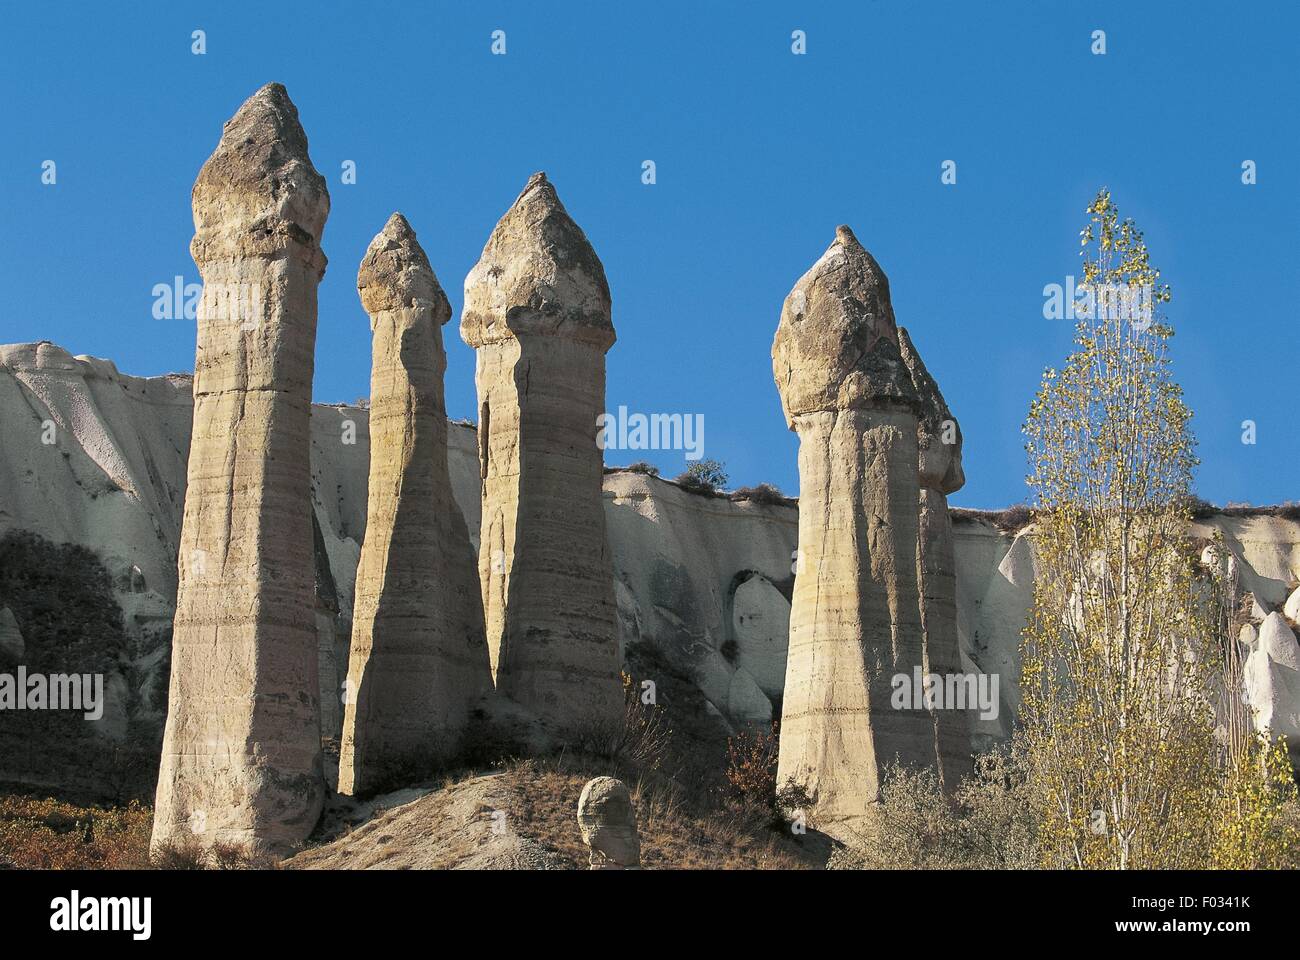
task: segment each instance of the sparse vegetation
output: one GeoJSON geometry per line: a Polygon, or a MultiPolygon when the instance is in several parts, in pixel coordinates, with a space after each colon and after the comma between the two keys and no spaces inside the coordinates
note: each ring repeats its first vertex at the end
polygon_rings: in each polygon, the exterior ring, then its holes
{"type": "Polygon", "coordinates": [[[731,493],[729,498],[734,502],[741,502],[750,501],[770,505],[792,505],[796,502],[786,497],[776,486],[766,483],[761,483],[756,486],[744,486],[731,493]]]}
{"type": "Polygon", "coordinates": [[[687,470],[677,476],[674,481],[686,489],[696,492],[716,494],[721,492],[728,482],[724,464],[714,459],[704,459],[690,463],[687,470]]]}
{"type": "Polygon", "coordinates": [[[0,794],[0,860],[20,869],[140,869],[150,867],[148,850],[152,821],[152,811],[136,802],[120,807],[107,807],[90,803],[75,803],[44,796],[27,788],[13,787],[10,792],[0,794]]]}
{"type": "Polygon", "coordinates": [[[880,802],[874,809],[870,823],[858,833],[857,839],[833,854],[827,866],[832,869],[1029,869],[1039,866],[1038,820],[1022,757],[1014,745],[977,757],[974,775],[961,784],[953,798],[945,798],[934,771],[915,771],[895,766],[888,769],[882,781],[880,802]]]}
{"type": "Polygon", "coordinates": [[[646,461],[638,461],[629,465],[623,469],[629,472],[633,472],[656,477],[660,476],[660,468],[646,461]]]}
{"type": "Polygon", "coordinates": [[[725,777],[730,799],[758,808],[773,808],[777,793],[777,766],[779,750],[779,723],[773,722],[768,730],[754,729],[742,730],[728,740],[728,760],[725,777]]]}
{"type": "Polygon", "coordinates": [[[610,725],[594,724],[578,732],[572,739],[573,746],[580,753],[614,763],[627,763],[642,773],[661,770],[666,762],[672,745],[672,731],[663,709],[654,704],[642,703],[641,690],[630,673],[623,672],[622,677],[624,693],[624,712],[620,722],[610,725]]]}

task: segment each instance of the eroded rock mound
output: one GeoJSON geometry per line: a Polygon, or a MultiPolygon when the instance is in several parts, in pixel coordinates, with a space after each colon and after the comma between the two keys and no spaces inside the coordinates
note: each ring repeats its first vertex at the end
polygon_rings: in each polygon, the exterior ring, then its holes
{"type": "Polygon", "coordinates": [[[592,870],[617,870],[640,869],[640,847],[635,812],[629,791],[622,781],[609,777],[598,777],[589,781],[584,788],[578,802],[577,817],[584,841],[590,849],[590,865],[592,870]]]}

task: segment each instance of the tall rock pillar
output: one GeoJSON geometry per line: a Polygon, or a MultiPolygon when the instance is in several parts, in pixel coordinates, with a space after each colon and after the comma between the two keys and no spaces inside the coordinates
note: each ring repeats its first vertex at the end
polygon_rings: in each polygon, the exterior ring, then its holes
{"type": "Polygon", "coordinates": [[[882,769],[896,760],[912,767],[935,765],[935,731],[926,710],[897,710],[892,706],[893,678],[924,664],[918,576],[918,501],[917,395],[901,355],[886,275],[847,227],[840,226],[833,243],[786,297],[772,350],[774,373],[788,425],[798,433],[800,485],[799,539],[778,765],[778,783],[793,779],[815,797],[817,822],[826,830],[862,817],[877,797],[882,769]]]}
{"type": "MultiPolygon", "coordinates": [[[[961,431],[937,385],[923,363],[905,328],[898,328],[900,352],[920,402],[918,426],[919,524],[919,574],[925,672],[943,677],[963,673],[957,634],[955,562],[952,523],[946,496],[964,486],[961,431]]],[[[941,785],[952,792],[973,769],[970,723],[971,703],[959,710],[954,703],[931,710],[941,785]]]]}
{"type": "Polygon", "coordinates": [[[569,216],[544,174],[535,174],[494,229],[479,261],[466,278],[461,337],[476,350],[483,508],[479,565],[489,649],[498,690],[558,729],[619,718],[622,700],[611,556],[606,541],[602,500],[603,457],[596,443],[597,418],[605,408],[605,354],[615,340],[609,291],[603,267],[581,229],[569,216]]]}
{"type": "Polygon", "coordinates": [[[446,415],[443,384],[446,363],[441,328],[451,317],[451,307],[410,225],[396,212],[369,246],[358,272],[358,292],[371,321],[373,348],[370,406],[370,451],[368,521],[357,573],[346,704],[340,758],[339,793],[366,793],[411,770],[425,769],[456,750],[472,704],[492,688],[478,579],[465,521],[453,498],[448,469],[446,415]]]}
{"type": "Polygon", "coordinates": [[[309,424],[317,309],[317,287],[327,264],[319,242],[330,205],[325,182],[310,163],[306,137],[284,87],[271,83],[255,93],[225,125],[219,145],[200,171],[192,196],[196,232],[190,249],[205,282],[198,318],[193,429],[179,555],[179,582],[173,639],[169,706],[158,785],[153,842],[232,843],[255,853],[284,852],[308,836],[322,811],[323,794],[314,603],[309,424]]]}

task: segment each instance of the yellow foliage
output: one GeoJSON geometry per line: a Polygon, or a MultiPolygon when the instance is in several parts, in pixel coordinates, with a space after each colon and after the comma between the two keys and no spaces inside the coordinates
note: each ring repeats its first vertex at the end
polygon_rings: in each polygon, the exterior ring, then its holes
{"type": "Polygon", "coordinates": [[[1081,234],[1086,284],[1152,289],[1153,314],[1145,323],[1120,314],[1083,317],[1077,324],[1075,349],[1062,370],[1046,370],[1025,426],[1031,486],[1037,496],[1034,546],[1039,567],[1032,620],[1025,632],[1022,686],[1027,760],[1041,805],[1039,846],[1045,865],[1090,868],[1193,868],[1258,865],[1285,859],[1281,812],[1287,803],[1275,750],[1259,748],[1237,756],[1215,722],[1221,699],[1237,694],[1220,676],[1226,644],[1235,643],[1206,597],[1214,592],[1196,563],[1186,536],[1195,444],[1181,390],[1171,376],[1168,346],[1173,333],[1157,312],[1172,296],[1152,265],[1140,229],[1120,215],[1105,189],[1087,208],[1092,218],[1081,234]]]}

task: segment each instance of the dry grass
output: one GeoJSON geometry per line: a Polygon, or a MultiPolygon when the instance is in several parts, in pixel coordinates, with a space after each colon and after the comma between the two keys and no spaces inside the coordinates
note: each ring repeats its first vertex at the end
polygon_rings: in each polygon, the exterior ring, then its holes
{"type": "Polygon", "coordinates": [[[1040,865],[1036,827],[1030,790],[1020,763],[1009,748],[977,757],[975,774],[961,785],[953,799],[944,797],[933,771],[918,772],[896,767],[890,768],[882,784],[880,798],[870,822],[853,843],[833,855],[828,866],[835,869],[1032,869],[1040,865]]]}
{"type": "MultiPolygon", "coordinates": [[[[643,869],[811,869],[820,865],[818,852],[777,829],[769,810],[716,798],[692,797],[687,789],[666,778],[631,779],[624,773],[637,813],[643,869]]],[[[580,868],[587,867],[588,853],[576,823],[577,801],[587,780],[611,773],[598,759],[568,754],[562,757],[526,761],[505,772],[504,784],[512,793],[510,820],[515,829],[580,868]]]]}
{"type": "Polygon", "coordinates": [[[124,807],[110,808],[72,803],[38,795],[16,792],[0,795],[0,862],[21,869],[139,869],[149,867],[149,841],[152,824],[152,810],[133,802],[124,807]]]}
{"type": "Polygon", "coordinates": [[[1019,503],[1002,510],[983,510],[964,508],[950,508],[950,515],[953,523],[986,521],[1004,533],[1015,534],[1033,522],[1033,510],[1027,504],[1019,503]]]}
{"type": "Polygon", "coordinates": [[[135,800],[123,806],[104,806],[45,797],[16,788],[14,793],[0,794],[0,865],[21,869],[67,870],[88,869],[112,870],[119,869],[218,870],[274,868],[275,859],[248,856],[242,848],[231,844],[218,844],[206,850],[196,843],[169,846],[150,855],[153,812],[135,800]]]}

